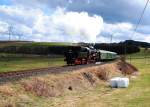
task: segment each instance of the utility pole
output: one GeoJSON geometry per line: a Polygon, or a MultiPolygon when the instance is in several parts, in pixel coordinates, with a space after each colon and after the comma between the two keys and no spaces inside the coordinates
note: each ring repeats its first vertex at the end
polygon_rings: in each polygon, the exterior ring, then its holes
{"type": "Polygon", "coordinates": [[[109,49],[110,47],[109,51],[111,51],[111,46],[113,35],[112,33],[110,36],[110,44],[109,49]]]}
{"type": "Polygon", "coordinates": [[[11,36],[13,32],[13,26],[11,24],[8,28],[9,42],[11,40],[11,36]]]}
{"type": "Polygon", "coordinates": [[[124,45],[124,50],[125,62],[126,60],[126,55],[127,51],[126,53],[127,49],[127,45],[125,40],[124,45]]]}
{"type": "Polygon", "coordinates": [[[110,40],[110,43],[112,43],[113,35],[112,33],[110,40]]]}
{"type": "Polygon", "coordinates": [[[19,34],[18,35],[18,40],[21,41],[21,38],[23,34],[21,33],[19,34]]]}
{"type": "MultiPolygon", "coordinates": [[[[142,20],[145,12],[150,0],[147,0],[142,12],[136,25],[132,35],[133,35],[133,37],[136,32],[138,28],[139,27],[142,20]]],[[[130,64],[131,62],[131,54],[130,56],[130,64]]],[[[132,36],[131,35],[131,37],[132,37],[132,36]]]]}

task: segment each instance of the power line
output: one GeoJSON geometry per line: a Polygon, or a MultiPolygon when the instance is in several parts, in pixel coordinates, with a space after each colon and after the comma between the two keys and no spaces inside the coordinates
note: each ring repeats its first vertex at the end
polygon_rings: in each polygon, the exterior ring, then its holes
{"type": "MultiPolygon", "coordinates": [[[[135,28],[133,32],[133,36],[134,35],[138,28],[141,22],[144,15],[144,14],[149,2],[149,0],[147,0],[147,1],[143,10],[137,23],[135,28]]],[[[132,35],[131,34],[131,36],[132,36],[132,35]]]]}
{"type": "Polygon", "coordinates": [[[13,25],[9,25],[7,29],[8,30],[3,32],[1,31],[0,30],[0,35],[8,35],[8,40],[11,41],[11,39],[16,39],[17,40],[16,36],[17,38],[18,36],[18,40],[21,40],[24,34],[22,33],[24,32],[18,32],[15,30],[13,25]],[[16,38],[11,38],[14,37],[16,38]]]}
{"type": "MultiPolygon", "coordinates": [[[[132,41],[132,36],[134,36],[134,35],[136,32],[141,22],[144,15],[144,14],[149,2],[149,0],[147,0],[147,1],[142,12],[136,25],[134,31],[133,29],[133,34],[131,35],[131,39],[132,41]]],[[[131,54],[130,56],[130,64],[131,62],[131,54]]],[[[125,46],[125,48],[126,48],[126,47],[125,46]]]]}

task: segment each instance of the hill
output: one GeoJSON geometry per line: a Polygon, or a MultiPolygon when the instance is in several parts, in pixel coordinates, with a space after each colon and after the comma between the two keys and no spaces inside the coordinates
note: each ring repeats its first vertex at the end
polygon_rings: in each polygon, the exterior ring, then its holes
{"type": "Polygon", "coordinates": [[[68,42],[41,42],[27,41],[0,41],[0,47],[11,46],[17,46],[28,45],[32,46],[35,45],[33,46],[37,45],[48,46],[61,46],[72,45],[76,45],[68,42]]]}
{"type": "Polygon", "coordinates": [[[137,41],[131,40],[127,40],[122,43],[129,45],[132,45],[145,48],[150,48],[150,43],[146,42],[137,41]]]}

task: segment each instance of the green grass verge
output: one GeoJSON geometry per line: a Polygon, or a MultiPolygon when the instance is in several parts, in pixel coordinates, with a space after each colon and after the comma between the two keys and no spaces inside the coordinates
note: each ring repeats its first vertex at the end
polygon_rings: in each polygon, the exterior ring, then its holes
{"type": "Polygon", "coordinates": [[[140,71],[140,75],[137,78],[130,81],[130,85],[129,88],[125,89],[117,89],[113,91],[114,92],[109,94],[111,95],[107,95],[103,97],[102,102],[106,103],[104,102],[106,101],[108,106],[115,107],[149,107],[150,105],[149,98],[150,100],[150,71],[149,73],[150,67],[150,59],[146,59],[148,60],[146,62],[145,59],[134,59],[133,61],[132,59],[132,64],[136,66],[139,70],[140,71]]]}
{"type": "Polygon", "coordinates": [[[129,57],[134,58],[143,58],[150,57],[150,49],[144,50],[146,49],[142,48],[141,47],[140,52],[132,54],[127,55],[127,58],[131,58],[129,57]]]}
{"type": "Polygon", "coordinates": [[[65,64],[64,59],[65,58],[56,58],[40,57],[7,57],[9,58],[3,57],[5,58],[0,58],[0,72],[16,71],[23,70],[35,69],[42,68],[50,67],[55,66],[61,66],[65,64]]]}

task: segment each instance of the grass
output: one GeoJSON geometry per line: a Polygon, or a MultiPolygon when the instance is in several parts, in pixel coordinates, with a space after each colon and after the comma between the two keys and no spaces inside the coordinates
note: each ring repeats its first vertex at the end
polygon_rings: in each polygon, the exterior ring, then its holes
{"type": "MultiPolygon", "coordinates": [[[[124,89],[111,89],[106,82],[104,85],[99,85],[92,89],[87,89],[80,91],[71,91],[67,93],[64,95],[52,98],[38,97],[30,93],[24,93],[23,89],[22,88],[21,89],[19,84],[13,83],[15,84],[11,87],[14,89],[18,89],[19,93],[21,93],[24,95],[10,96],[4,96],[4,95],[0,93],[0,99],[1,99],[12,102],[12,103],[18,101],[18,104],[22,105],[26,107],[35,107],[33,106],[40,107],[88,107],[150,107],[150,59],[146,58],[148,59],[132,59],[132,64],[136,66],[139,70],[139,74],[135,79],[131,78],[129,87],[124,89]],[[18,98],[23,99],[23,101],[18,100],[18,98]]],[[[136,53],[135,56],[141,57],[143,53],[144,52],[139,52],[141,53],[136,53]]],[[[10,94],[12,90],[2,90],[6,93],[10,94]]],[[[34,61],[36,63],[41,63],[37,61],[39,59],[35,60],[34,61]]],[[[8,87],[3,87],[9,89],[10,85],[8,83],[8,87]]],[[[18,59],[18,61],[21,61],[21,59],[18,59]]],[[[31,58],[31,62],[33,62],[33,58],[32,60],[31,58]]],[[[18,62],[18,65],[22,63],[18,62]]],[[[43,63],[45,62],[43,58],[43,63]]],[[[48,60],[49,59],[44,59],[46,60],[48,60]]],[[[16,60],[17,59],[13,60],[16,61],[16,60]]],[[[50,63],[53,61],[49,60],[51,61],[50,63]]],[[[62,63],[61,60],[60,63],[62,63]]],[[[13,62],[10,63],[13,64],[13,62]]]]}
{"type": "MultiPolygon", "coordinates": [[[[91,90],[86,90],[83,92],[76,92],[72,94],[72,93],[65,96],[59,97],[61,98],[56,98],[51,101],[51,105],[55,106],[59,106],[60,105],[66,107],[150,107],[150,66],[150,58],[148,59],[132,59],[132,61],[131,63],[136,66],[139,70],[139,76],[138,76],[134,79],[132,79],[131,78],[129,87],[125,89],[113,89],[109,88],[107,84],[103,86],[98,86],[95,88],[91,90]]],[[[136,54],[136,58],[137,56],[139,57],[142,56],[142,52],[136,54]],[[137,55],[141,55],[139,56],[137,55]]]]}
{"type": "Polygon", "coordinates": [[[16,71],[22,70],[35,69],[40,68],[44,68],[54,66],[61,66],[65,64],[64,59],[63,57],[57,58],[41,57],[37,56],[39,57],[25,57],[21,55],[16,56],[16,55],[11,54],[5,55],[7,54],[3,55],[4,56],[0,58],[0,72],[16,71]],[[7,56],[9,57],[6,57],[7,56]]]}
{"type": "MultiPolygon", "coordinates": [[[[149,103],[150,95],[150,58],[146,58],[144,59],[132,59],[131,63],[136,66],[139,70],[140,74],[136,79],[132,79],[130,82],[130,86],[126,89],[115,89],[113,90],[107,87],[101,88],[103,87],[98,86],[97,88],[92,91],[88,91],[89,94],[85,95],[81,101],[80,102],[79,107],[100,107],[98,106],[105,107],[150,107],[150,101],[149,103]],[[106,90],[106,93],[104,94],[101,92],[105,92],[106,90]]],[[[138,53],[130,55],[133,56],[130,58],[137,58],[135,57],[141,58],[139,57],[144,57],[145,53],[144,49],[143,49],[138,53]]],[[[150,50],[147,51],[147,56],[150,56],[150,50]]]]}
{"type": "Polygon", "coordinates": [[[38,45],[43,46],[65,46],[72,45],[72,43],[62,42],[34,42],[28,45],[37,46],[37,45],[40,46],[38,45]]]}
{"type": "Polygon", "coordinates": [[[80,92],[69,93],[64,96],[53,98],[47,105],[48,107],[48,105],[64,107],[149,107],[150,105],[150,100],[149,102],[150,96],[150,71],[150,61],[148,65],[148,63],[146,63],[144,59],[134,59],[132,63],[139,69],[140,73],[140,74],[137,78],[133,79],[130,80],[130,84],[128,88],[122,89],[110,89],[112,88],[108,87],[108,84],[102,85],[90,90],[87,90],[80,92]]]}
{"type": "Polygon", "coordinates": [[[134,58],[145,58],[150,57],[150,48],[146,50],[143,48],[142,49],[141,47],[140,52],[132,54],[127,55],[128,58],[131,58],[129,57],[134,58]]]}
{"type": "Polygon", "coordinates": [[[33,46],[63,46],[74,45],[76,45],[68,42],[40,42],[26,41],[0,41],[0,47],[11,46],[20,46],[24,45],[33,46]]]}
{"type": "Polygon", "coordinates": [[[125,89],[120,89],[114,90],[114,92],[109,95],[106,95],[103,100],[103,102],[108,101],[108,103],[107,104],[113,107],[118,107],[116,106],[123,107],[149,107],[150,105],[149,99],[150,99],[150,71],[149,73],[150,68],[150,64],[146,63],[144,59],[134,59],[132,63],[139,69],[140,73],[140,74],[137,79],[133,80],[131,80],[131,84],[130,84],[129,88],[125,89]]]}

